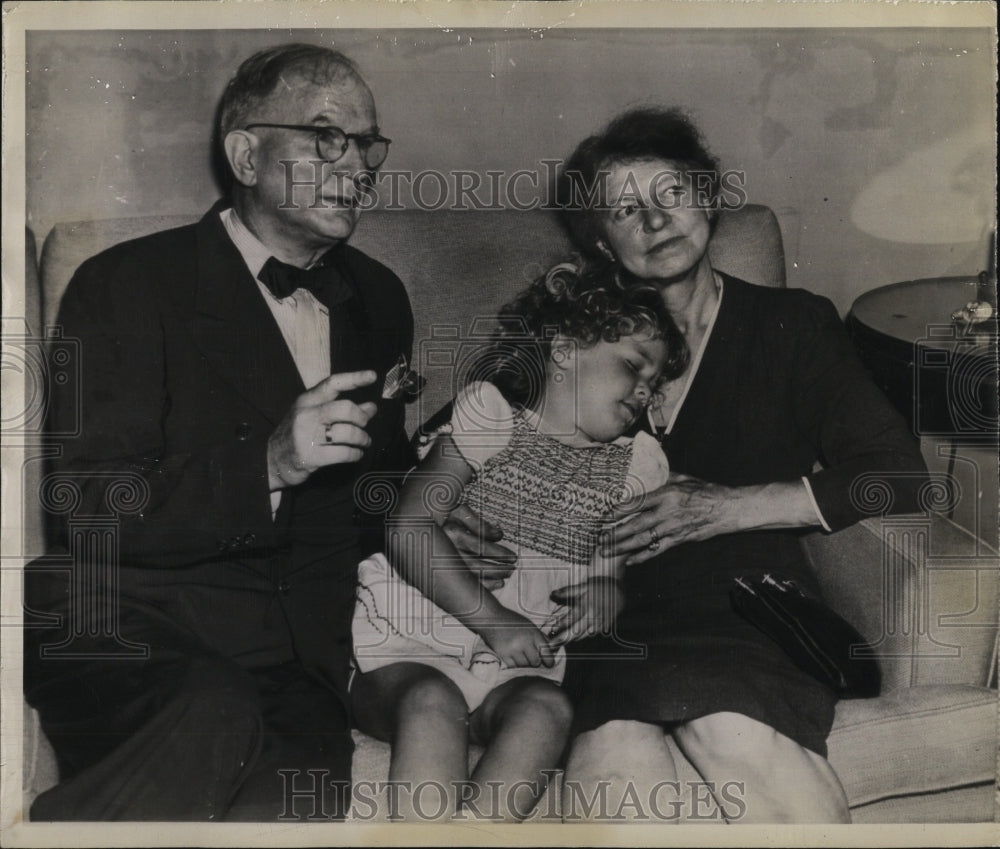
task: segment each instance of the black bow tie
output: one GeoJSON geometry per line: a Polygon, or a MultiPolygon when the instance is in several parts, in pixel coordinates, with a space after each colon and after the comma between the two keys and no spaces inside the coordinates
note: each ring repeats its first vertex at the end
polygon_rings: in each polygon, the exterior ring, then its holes
{"type": "Polygon", "coordinates": [[[322,303],[329,307],[348,298],[350,294],[348,287],[331,262],[329,255],[325,255],[317,264],[307,270],[284,263],[272,256],[266,261],[259,274],[258,278],[276,298],[282,299],[291,295],[298,289],[307,289],[322,303]]]}

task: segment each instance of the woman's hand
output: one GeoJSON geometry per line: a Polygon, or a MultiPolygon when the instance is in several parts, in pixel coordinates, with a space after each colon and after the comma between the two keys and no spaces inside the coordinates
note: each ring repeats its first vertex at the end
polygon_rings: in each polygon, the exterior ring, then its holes
{"type": "Polygon", "coordinates": [[[476,626],[476,630],[505,667],[553,667],[555,660],[553,646],[543,633],[526,618],[505,608],[500,608],[499,612],[491,618],[489,625],[476,626]]]}
{"type": "Polygon", "coordinates": [[[502,534],[500,529],[482,519],[466,505],[459,505],[449,515],[442,528],[463,559],[468,569],[479,577],[484,587],[490,590],[500,589],[516,566],[517,556],[513,551],[499,544],[502,534]]]}
{"type": "Polygon", "coordinates": [[[624,596],[619,581],[611,577],[595,577],[583,582],[555,590],[551,595],[551,600],[566,607],[551,615],[541,628],[548,635],[551,646],[559,646],[577,639],[598,634],[610,634],[614,620],[624,604],[624,596]]]}
{"type": "Polygon", "coordinates": [[[740,487],[723,486],[676,473],[663,487],[617,506],[608,515],[609,526],[601,535],[599,542],[603,556],[626,556],[625,566],[643,562],[679,544],[704,540],[723,534],[750,530],[804,527],[819,524],[819,519],[804,483],[799,481],[740,487]]]}

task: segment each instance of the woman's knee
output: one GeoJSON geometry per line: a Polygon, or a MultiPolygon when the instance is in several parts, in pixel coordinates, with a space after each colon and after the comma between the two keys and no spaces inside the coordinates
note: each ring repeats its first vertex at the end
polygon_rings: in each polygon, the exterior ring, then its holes
{"type": "Polygon", "coordinates": [[[615,749],[626,748],[639,749],[654,744],[663,746],[664,732],[659,725],[631,720],[612,720],[580,735],[578,739],[582,744],[599,748],[611,748],[615,749]]]}
{"type": "Polygon", "coordinates": [[[850,818],[847,799],[839,780],[828,761],[770,726],[746,716],[734,713],[717,713],[693,720],[675,730],[675,740],[703,778],[710,782],[739,781],[746,798],[743,822],[848,822],[850,818]]]}
{"type": "Polygon", "coordinates": [[[703,775],[727,768],[738,766],[744,771],[751,769],[755,772],[774,775],[782,772],[792,774],[818,771],[829,767],[825,760],[767,724],[745,715],[733,712],[719,712],[689,721],[675,730],[674,735],[679,746],[703,775]]]}
{"type": "Polygon", "coordinates": [[[654,763],[658,769],[663,764],[672,763],[666,743],[663,728],[658,725],[630,720],[614,720],[578,735],[574,740],[571,755],[571,763],[574,768],[582,770],[595,763],[602,769],[614,765],[616,769],[628,769],[639,764],[654,763]]]}
{"type": "Polygon", "coordinates": [[[775,742],[774,737],[777,733],[774,729],[747,716],[733,712],[718,712],[691,720],[677,727],[674,732],[675,739],[687,749],[725,752],[757,748],[765,748],[775,742]]]}

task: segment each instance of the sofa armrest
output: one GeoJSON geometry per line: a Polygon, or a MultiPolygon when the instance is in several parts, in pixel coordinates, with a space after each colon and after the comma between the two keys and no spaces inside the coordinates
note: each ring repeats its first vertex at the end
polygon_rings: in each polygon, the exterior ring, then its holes
{"type": "Polygon", "coordinates": [[[990,685],[997,644],[998,558],[996,550],[938,513],[873,518],[834,534],[813,533],[803,543],[829,604],[856,627],[873,646],[883,672],[883,691],[925,684],[959,684],[990,685]]]}

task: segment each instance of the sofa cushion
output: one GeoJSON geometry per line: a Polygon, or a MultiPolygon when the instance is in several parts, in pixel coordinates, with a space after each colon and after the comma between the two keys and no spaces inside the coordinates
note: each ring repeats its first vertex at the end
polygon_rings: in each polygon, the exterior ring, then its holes
{"type": "Polygon", "coordinates": [[[992,782],[951,790],[886,799],[851,809],[852,824],[910,823],[980,823],[996,821],[996,785],[992,782]]]}
{"type": "Polygon", "coordinates": [[[835,534],[814,533],[805,538],[805,547],[827,598],[833,602],[838,612],[850,621],[873,646],[883,672],[883,692],[929,684],[990,684],[996,663],[998,593],[1000,589],[1000,559],[996,550],[942,515],[932,513],[869,519],[835,534]]]}
{"type": "Polygon", "coordinates": [[[901,689],[878,698],[841,701],[837,706],[834,726],[828,740],[829,759],[842,782],[852,807],[892,797],[949,790],[993,780],[996,775],[998,703],[996,690],[966,685],[930,685],[901,689]]]}
{"type": "Polygon", "coordinates": [[[74,272],[88,258],[116,244],[156,232],[186,225],[198,219],[195,215],[175,215],[80,221],[55,224],[44,241],[40,263],[42,294],[42,309],[45,326],[53,325],[56,319],[60,300],[74,272]]]}

